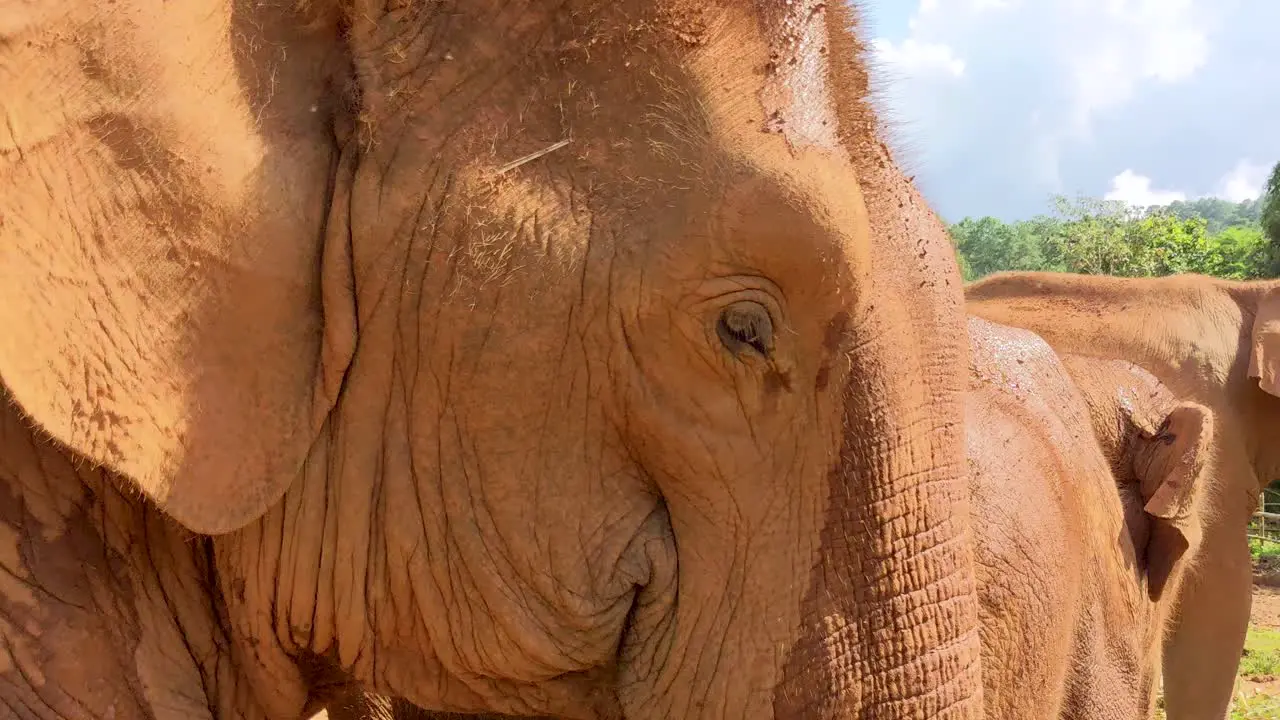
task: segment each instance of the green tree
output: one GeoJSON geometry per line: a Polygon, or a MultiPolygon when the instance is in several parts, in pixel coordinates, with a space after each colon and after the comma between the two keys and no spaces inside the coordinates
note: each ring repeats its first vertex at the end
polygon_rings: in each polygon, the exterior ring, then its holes
{"type": "Polygon", "coordinates": [[[1280,276],[1280,161],[1273,168],[1262,196],[1262,208],[1260,222],[1264,233],[1269,243],[1267,270],[1269,276],[1280,276]]]}
{"type": "MultiPolygon", "coordinates": [[[[956,258],[963,281],[968,282],[977,279],[973,271],[971,266],[963,252],[962,253],[957,246],[956,251],[956,258]]],[[[953,245],[955,242],[955,238],[953,234],[952,239],[953,245]]]]}
{"type": "Polygon", "coordinates": [[[1210,234],[1216,234],[1230,227],[1253,225],[1258,223],[1262,207],[1261,198],[1234,203],[1223,199],[1210,197],[1184,201],[1175,201],[1164,207],[1156,210],[1170,213],[1182,219],[1203,218],[1207,223],[1207,229],[1210,234]]]}
{"type": "Polygon", "coordinates": [[[1260,225],[1228,227],[1219,233],[1210,237],[1210,261],[1201,272],[1223,278],[1243,280],[1267,277],[1270,259],[1268,251],[1268,245],[1260,225]]]}
{"type": "Polygon", "coordinates": [[[984,217],[979,219],[967,218],[950,227],[952,237],[961,259],[961,268],[966,280],[975,279],[1002,270],[1039,270],[1045,267],[1042,245],[1036,237],[1028,233],[1020,223],[1007,224],[993,217],[984,217]]]}
{"type": "Polygon", "coordinates": [[[966,218],[950,227],[962,273],[967,281],[1003,270],[1046,270],[1122,276],[1153,276],[1192,272],[1234,279],[1280,276],[1280,181],[1280,163],[1272,173],[1266,193],[1259,199],[1238,203],[1208,198],[1137,209],[1120,202],[1087,197],[1053,197],[1052,213],[1008,224],[992,217],[966,218]]]}
{"type": "Polygon", "coordinates": [[[1127,207],[1124,203],[1083,197],[1073,199],[1057,195],[1053,198],[1054,212],[1059,221],[1056,225],[1042,222],[1047,231],[1041,240],[1048,246],[1048,255],[1055,264],[1070,272],[1127,276],[1138,274],[1134,230],[1141,213],[1127,207]]]}
{"type": "Polygon", "coordinates": [[[1158,276],[1187,272],[1205,272],[1213,263],[1214,254],[1207,230],[1207,222],[1199,217],[1184,219],[1168,213],[1147,214],[1131,224],[1125,236],[1132,250],[1131,273],[1136,276],[1158,276]]]}

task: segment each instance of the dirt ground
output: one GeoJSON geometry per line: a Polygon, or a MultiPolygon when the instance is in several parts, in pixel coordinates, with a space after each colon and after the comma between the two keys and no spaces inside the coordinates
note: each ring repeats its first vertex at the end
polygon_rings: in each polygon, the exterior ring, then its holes
{"type": "Polygon", "coordinates": [[[1254,625],[1269,628],[1280,629],[1280,557],[1267,556],[1254,560],[1252,616],[1251,620],[1254,625]]]}
{"type": "Polygon", "coordinates": [[[1276,629],[1280,629],[1280,577],[1271,582],[1265,584],[1254,581],[1251,619],[1254,625],[1276,629]]]}

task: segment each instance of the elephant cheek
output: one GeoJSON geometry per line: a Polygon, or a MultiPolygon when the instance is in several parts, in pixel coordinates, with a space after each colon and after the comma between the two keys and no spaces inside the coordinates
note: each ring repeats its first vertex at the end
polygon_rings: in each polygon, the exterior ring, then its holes
{"type": "Polygon", "coordinates": [[[975,591],[969,543],[966,484],[956,468],[930,463],[914,468],[906,458],[930,458],[925,437],[880,455],[853,438],[884,437],[884,428],[852,427],[847,424],[840,463],[829,475],[829,500],[817,563],[802,608],[803,626],[786,659],[781,681],[773,699],[776,718],[978,718],[982,707],[975,591]]]}

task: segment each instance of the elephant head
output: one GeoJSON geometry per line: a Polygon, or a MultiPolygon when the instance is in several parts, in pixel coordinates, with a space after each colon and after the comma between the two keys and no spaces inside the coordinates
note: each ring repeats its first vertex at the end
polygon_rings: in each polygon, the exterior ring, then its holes
{"type": "Polygon", "coordinates": [[[1210,480],[1206,477],[1215,438],[1212,411],[1196,402],[1178,401],[1166,386],[1144,369],[1126,361],[1108,360],[1065,354],[1060,358],[1088,408],[1093,432],[1110,463],[1125,512],[1125,520],[1140,576],[1151,601],[1158,601],[1186,563],[1181,562],[1189,548],[1199,545],[1202,531],[1203,498],[1210,480]]]}
{"type": "Polygon", "coordinates": [[[257,714],[296,716],[332,677],[430,709],[580,717],[975,717],[981,694],[961,429],[964,356],[959,279],[944,231],[882,145],[851,16],[844,5],[805,0],[695,3],[667,0],[537,2],[64,0],[5,17],[0,67],[25,69],[7,84],[0,182],[0,377],[32,428],[78,460],[109,469],[209,549],[209,603],[230,640],[225,652],[257,714]]]}

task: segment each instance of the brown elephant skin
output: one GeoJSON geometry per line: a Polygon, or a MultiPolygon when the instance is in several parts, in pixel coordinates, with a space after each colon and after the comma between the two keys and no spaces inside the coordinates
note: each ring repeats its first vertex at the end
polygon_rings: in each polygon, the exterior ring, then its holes
{"type": "Polygon", "coordinates": [[[1202,522],[1203,537],[1185,582],[1169,602],[1175,606],[1172,626],[1163,651],[1165,702],[1169,720],[1222,720],[1228,712],[1250,612],[1252,575],[1245,528],[1257,504],[1261,482],[1280,477],[1280,310],[1280,281],[1233,282],[1197,275],[1179,275],[1161,278],[1121,278],[1051,273],[1001,273],[967,285],[966,303],[969,313],[998,323],[1029,329],[1044,338],[1057,352],[1132,362],[1153,374],[1177,396],[1213,410],[1217,428],[1209,462],[1202,522]]]}
{"type": "Polygon", "coordinates": [[[1180,402],[1150,374],[1131,364],[1056,354],[1034,333],[972,318],[973,349],[967,427],[980,594],[986,717],[992,720],[1131,720],[1151,717],[1159,668],[1159,651],[1169,616],[1165,595],[1175,592],[1200,535],[1198,510],[1214,428],[1212,412],[1196,403],[1180,402]]]}
{"type": "Polygon", "coordinates": [[[869,103],[866,65],[848,5],[807,0],[566,0],[51,0],[6,6],[0,20],[0,518],[0,713],[25,718],[284,720],[303,717],[357,690],[436,710],[577,718],[845,718],[970,720],[982,715],[978,615],[963,448],[965,341],[961,284],[944,228],[893,162],[869,103]]]}

